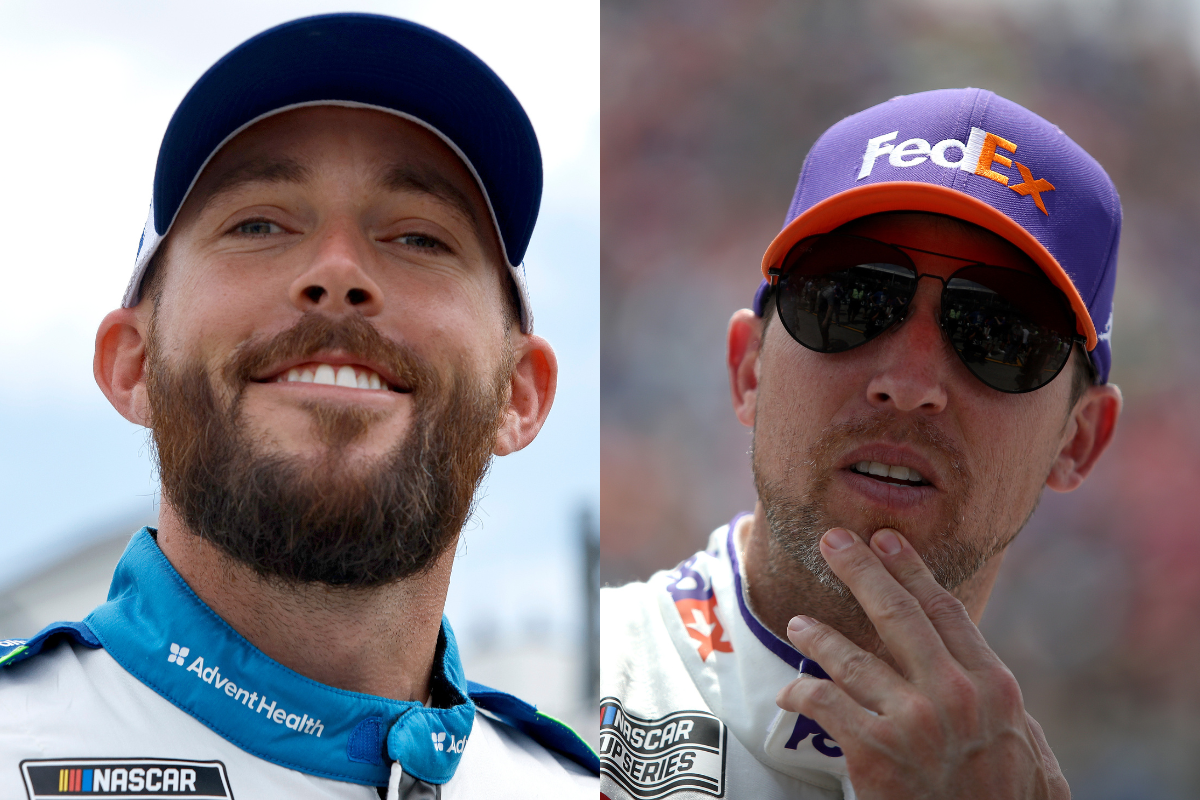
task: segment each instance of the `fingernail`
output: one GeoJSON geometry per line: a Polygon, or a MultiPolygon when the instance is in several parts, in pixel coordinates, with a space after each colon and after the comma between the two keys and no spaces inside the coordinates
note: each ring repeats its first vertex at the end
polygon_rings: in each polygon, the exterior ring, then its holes
{"type": "Polygon", "coordinates": [[[806,616],[795,616],[788,622],[788,631],[798,633],[806,629],[812,625],[814,621],[806,616]]]}
{"type": "Polygon", "coordinates": [[[833,528],[825,534],[824,539],[828,547],[834,550],[841,550],[853,545],[854,539],[848,530],[837,528],[833,528]]]}
{"type": "Polygon", "coordinates": [[[873,543],[877,549],[887,555],[896,555],[902,548],[901,542],[895,532],[890,529],[882,529],[873,536],[873,543]]]}

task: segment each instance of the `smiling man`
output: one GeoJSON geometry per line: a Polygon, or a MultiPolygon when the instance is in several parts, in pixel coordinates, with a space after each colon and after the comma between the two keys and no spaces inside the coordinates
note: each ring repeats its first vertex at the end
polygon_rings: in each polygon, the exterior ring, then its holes
{"type": "Polygon", "coordinates": [[[602,591],[601,790],[616,798],[1067,798],[1070,792],[1038,724],[1025,712],[1019,686],[976,629],[1006,551],[1044,490],[1072,491],[1084,480],[1110,441],[1121,406],[1120,392],[1108,383],[1112,308],[1121,214],[1117,193],[1101,167],[1051,123],[990,92],[963,88],[899,97],[850,117],[828,129],[808,153],[783,230],[767,248],[754,307],[736,312],[729,325],[727,358],[735,413],[753,432],[752,466],[758,498],[755,509],[714,532],[706,550],[643,583],[602,591]]]}
{"type": "Polygon", "coordinates": [[[300,20],[270,30],[236,48],[202,77],[176,110],[160,149],[151,210],[123,306],[103,319],[96,337],[95,377],[121,415],[151,429],[163,485],[159,528],[137,532],[117,568],[108,601],[80,623],[58,623],[25,642],[4,642],[0,703],[6,718],[4,796],[42,797],[93,792],[158,797],[595,797],[597,757],[571,730],[518,699],[465,680],[451,626],[442,616],[457,539],[491,456],[516,452],[536,437],[553,401],[558,366],[549,343],[534,334],[521,261],[541,202],[541,159],[531,124],[515,98],[488,67],[456,43],[424,27],[385,17],[344,13],[300,20]]]}

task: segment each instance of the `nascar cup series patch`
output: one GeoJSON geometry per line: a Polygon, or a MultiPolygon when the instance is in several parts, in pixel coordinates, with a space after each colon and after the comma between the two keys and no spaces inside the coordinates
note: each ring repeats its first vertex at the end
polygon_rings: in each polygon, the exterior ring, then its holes
{"type": "Polygon", "coordinates": [[[608,697],[601,702],[600,738],[600,769],[632,796],[644,800],[655,800],[676,791],[683,790],[720,797],[724,795],[727,727],[712,714],[696,710],[678,711],[657,719],[645,719],[625,713],[619,699],[608,697]]]}
{"type": "Polygon", "coordinates": [[[218,760],[206,762],[134,758],[130,759],[91,759],[27,760],[21,762],[20,768],[30,800],[45,798],[123,797],[150,798],[193,798],[233,800],[224,764],[218,760]]]}

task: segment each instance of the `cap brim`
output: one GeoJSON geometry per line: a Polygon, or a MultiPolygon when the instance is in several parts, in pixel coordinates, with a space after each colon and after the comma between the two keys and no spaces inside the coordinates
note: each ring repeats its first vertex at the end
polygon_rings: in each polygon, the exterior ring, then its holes
{"type": "Polygon", "coordinates": [[[855,219],[877,213],[900,211],[926,212],[948,215],[987,229],[1018,247],[1040,267],[1054,285],[1063,292],[1075,314],[1078,333],[1086,338],[1086,349],[1092,351],[1098,343],[1097,333],[1086,304],[1068,275],[1058,261],[1035,237],[1014,221],[988,204],[948,187],[917,182],[887,182],[861,186],[842,192],[816,204],[792,220],[772,241],[763,257],[762,274],[769,279],[769,270],[780,265],[791,247],[807,236],[828,232],[855,219]]]}
{"type": "Polygon", "coordinates": [[[513,93],[483,61],[454,40],[416,23],[375,14],[339,13],[304,18],[279,25],[247,40],[210,67],[185,96],[170,121],[158,155],[150,213],[123,305],[131,306],[140,300],[140,283],[153,252],[168,233],[209,160],[242,130],[272,115],[307,106],[328,105],[378,109],[416,122],[440,137],[469,169],[483,196],[506,263],[519,293],[522,331],[532,331],[532,315],[522,262],[539,211],[543,177],[540,150],[530,121],[513,93]]]}

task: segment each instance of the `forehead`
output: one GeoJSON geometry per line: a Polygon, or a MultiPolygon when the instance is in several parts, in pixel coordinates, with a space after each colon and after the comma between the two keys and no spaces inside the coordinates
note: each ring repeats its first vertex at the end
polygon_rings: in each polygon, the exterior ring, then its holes
{"type": "Polygon", "coordinates": [[[1007,240],[985,229],[952,217],[918,212],[895,212],[860,218],[838,228],[839,232],[857,235],[930,253],[942,254],[954,258],[943,259],[920,252],[908,251],[918,267],[937,273],[951,272],[970,261],[1006,267],[1033,273],[1041,272],[1026,254],[1007,240]]]}
{"type": "Polygon", "coordinates": [[[419,191],[441,200],[481,230],[490,227],[486,203],[471,172],[453,150],[435,134],[415,122],[375,109],[317,106],[290,110],[264,119],[238,134],[211,159],[192,189],[180,217],[195,215],[217,199],[256,183],[302,183],[319,181],[333,172],[382,189],[419,191]]]}

